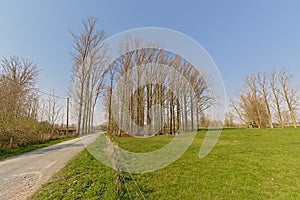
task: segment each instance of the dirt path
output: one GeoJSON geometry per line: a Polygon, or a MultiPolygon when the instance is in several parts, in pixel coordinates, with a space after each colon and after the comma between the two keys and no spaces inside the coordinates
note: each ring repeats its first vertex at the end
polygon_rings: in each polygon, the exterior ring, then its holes
{"type": "Polygon", "coordinates": [[[42,184],[47,182],[51,175],[58,171],[74,156],[84,149],[84,145],[81,143],[88,144],[94,141],[101,133],[97,133],[61,143],[27,153],[0,161],[0,200],[17,199],[25,199],[29,196],[42,184]]]}

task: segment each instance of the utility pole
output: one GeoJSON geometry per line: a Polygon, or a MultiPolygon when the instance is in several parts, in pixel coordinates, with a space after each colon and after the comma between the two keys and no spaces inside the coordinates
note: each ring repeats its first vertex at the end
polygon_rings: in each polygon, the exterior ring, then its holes
{"type": "Polygon", "coordinates": [[[67,119],[66,124],[66,134],[68,134],[69,130],[69,97],[67,97],[67,110],[66,121],[67,119]]]}

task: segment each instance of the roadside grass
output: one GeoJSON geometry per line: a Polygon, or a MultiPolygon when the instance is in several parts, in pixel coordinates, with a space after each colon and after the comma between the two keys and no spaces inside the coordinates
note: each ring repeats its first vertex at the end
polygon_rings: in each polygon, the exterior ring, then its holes
{"type": "MultiPolygon", "coordinates": [[[[200,131],[192,144],[182,157],[167,167],[153,172],[138,174],[122,173],[120,180],[122,192],[117,196],[113,170],[100,163],[85,151],[74,159],[47,184],[43,186],[33,199],[145,199],[260,199],[300,199],[300,129],[287,128],[283,129],[224,129],[217,144],[208,156],[202,159],[198,157],[200,148],[205,135],[205,131],[200,131]],[[98,190],[105,191],[105,197],[98,194],[98,190]]],[[[173,136],[159,136],[145,139],[129,137],[115,137],[114,140],[120,147],[137,152],[147,152],[161,147],[170,142],[173,136]]]]}
{"type": "Polygon", "coordinates": [[[112,169],[102,164],[97,160],[85,149],[80,153],[69,161],[65,167],[53,176],[49,182],[43,185],[41,190],[38,191],[33,195],[31,199],[38,200],[42,200],[63,199],[67,200],[82,199],[87,199],[91,200],[95,199],[105,199],[110,200],[117,199],[117,191],[116,193],[113,180],[114,176],[112,169]]]}
{"type": "Polygon", "coordinates": [[[8,149],[1,149],[0,147],[0,160],[1,160],[5,158],[18,155],[24,153],[28,152],[41,148],[45,147],[59,143],[72,139],[77,138],[75,137],[69,137],[67,138],[63,138],[52,140],[42,143],[34,144],[30,144],[22,146],[16,147],[17,148],[6,150],[8,149]]]}

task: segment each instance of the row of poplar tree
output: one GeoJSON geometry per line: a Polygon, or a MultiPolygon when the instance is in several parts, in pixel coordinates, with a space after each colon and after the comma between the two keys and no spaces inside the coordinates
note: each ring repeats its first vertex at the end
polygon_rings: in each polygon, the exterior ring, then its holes
{"type": "Polygon", "coordinates": [[[152,44],[153,48],[140,48],[145,46],[145,42],[138,37],[134,38],[129,37],[121,41],[117,51],[120,56],[115,60],[109,60],[110,46],[105,43],[105,33],[101,30],[97,30],[96,25],[97,20],[92,17],[83,21],[84,32],[77,34],[72,34],[74,46],[73,53],[73,62],[71,86],[69,92],[72,102],[73,112],[78,120],[77,125],[79,134],[87,133],[92,131],[96,105],[99,99],[102,99],[102,105],[107,117],[107,127],[110,133],[121,135],[122,133],[138,135],[153,134],[176,133],[182,131],[191,131],[199,129],[200,125],[199,123],[204,116],[204,111],[211,107],[215,103],[215,99],[209,87],[210,82],[208,77],[203,73],[200,73],[191,63],[179,56],[164,50],[157,44],[152,44]]]}

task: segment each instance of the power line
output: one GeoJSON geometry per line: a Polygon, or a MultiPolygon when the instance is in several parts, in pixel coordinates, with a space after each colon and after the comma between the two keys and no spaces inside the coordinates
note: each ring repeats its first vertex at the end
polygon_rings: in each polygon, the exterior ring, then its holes
{"type": "MultiPolygon", "coordinates": [[[[57,95],[56,96],[53,91],[53,94],[49,93],[43,91],[37,88],[33,87],[29,87],[29,89],[32,89],[38,92],[39,93],[53,97],[66,100],[67,101],[66,104],[67,109],[66,110],[67,119],[66,120],[66,126],[67,126],[66,132],[68,135],[69,127],[69,108],[70,104],[69,97],[65,97],[57,95]]],[[[5,78],[5,79],[13,82],[17,84],[21,84],[15,80],[11,79],[11,78],[4,75],[1,75],[0,78],[5,78]]]]}
{"type": "Polygon", "coordinates": [[[56,96],[53,92],[53,94],[42,91],[40,89],[36,88],[31,88],[33,89],[40,93],[50,96],[57,98],[63,99],[67,99],[70,97],[65,97],[57,95],[56,96]]]}

